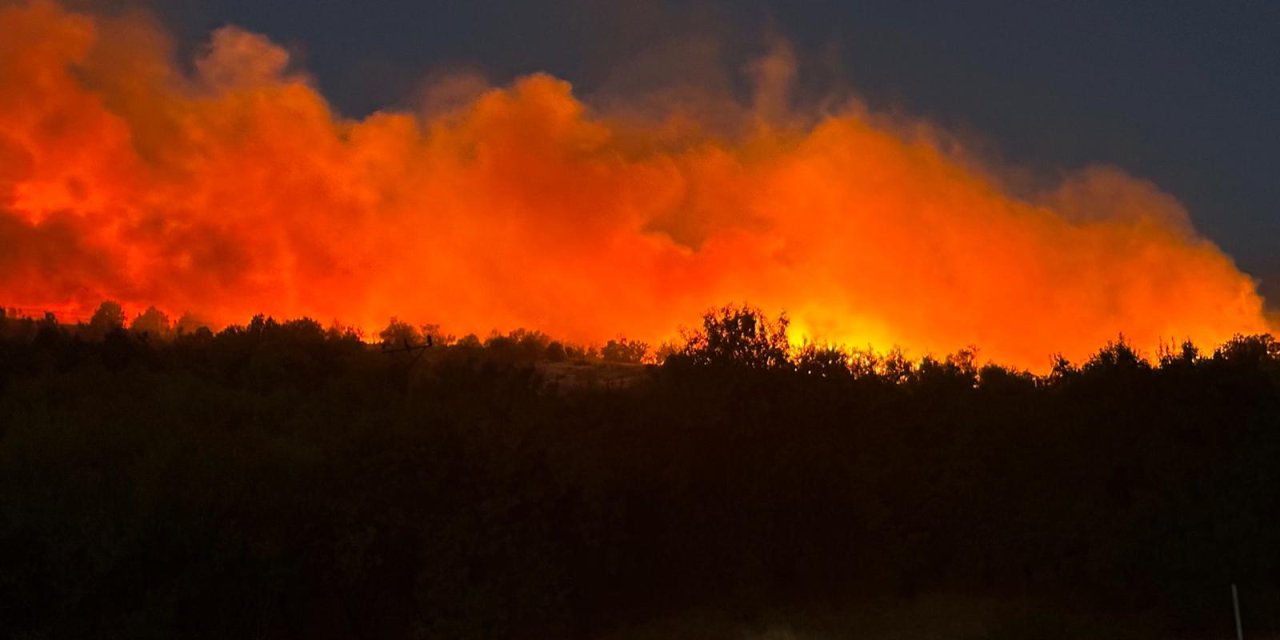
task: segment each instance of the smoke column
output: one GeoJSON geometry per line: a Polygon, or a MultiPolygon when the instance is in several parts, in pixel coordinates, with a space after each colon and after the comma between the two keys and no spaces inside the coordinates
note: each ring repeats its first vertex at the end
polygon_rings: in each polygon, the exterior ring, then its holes
{"type": "Polygon", "coordinates": [[[335,319],[376,331],[389,317],[436,322],[457,333],[528,327],[571,340],[600,341],[619,335],[659,342],[715,305],[739,300],[791,315],[797,336],[884,349],[896,343],[917,354],[978,345],[983,358],[1041,370],[1054,352],[1078,359],[1121,333],[1142,349],[1185,338],[1210,346],[1236,333],[1268,330],[1254,284],[1219,248],[1196,234],[1180,204],[1153,185],[1113,169],[1093,168],[1066,176],[1046,190],[1015,195],[939,130],[870,113],[856,103],[817,116],[788,113],[785,89],[793,70],[786,51],[756,64],[757,97],[716,123],[679,104],[643,117],[590,107],[564,81],[539,73],[500,87],[445,81],[425,93],[451,96],[414,111],[384,111],[356,121],[337,115],[306,76],[291,70],[287,53],[263,37],[230,27],[218,30],[189,71],[175,61],[167,34],[143,17],[104,18],[70,12],[51,1],[0,7],[0,303],[84,315],[108,298],[134,312],[153,304],[174,315],[189,311],[215,322],[242,322],[255,313],[335,319]]]}

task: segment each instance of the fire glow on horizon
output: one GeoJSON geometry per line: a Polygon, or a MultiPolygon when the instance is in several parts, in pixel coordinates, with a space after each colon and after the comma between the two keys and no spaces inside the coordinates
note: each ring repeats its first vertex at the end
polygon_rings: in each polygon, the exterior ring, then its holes
{"type": "Polygon", "coordinates": [[[305,75],[291,71],[287,52],[263,37],[230,27],[217,31],[189,74],[176,62],[168,36],[143,16],[96,17],[68,11],[49,0],[0,7],[0,303],[86,315],[104,299],[120,301],[132,313],[152,304],[174,315],[190,311],[215,323],[240,322],[254,314],[334,319],[375,331],[393,315],[460,333],[526,327],[575,341],[603,341],[619,334],[658,343],[714,305],[738,300],[789,313],[798,335],[861,346],[941,353],[976,344],[983,358],[1039,370],[1054,352],[1078,359],[1122,333],[1140,349],[1185,339],[1212,346],[1235,334],[1269,330],[1255,285],[1220,249],[1194,232],[1180,203],[1147,182],[1106,167],[1081,170],[1034,194],[1013,194],[939,130],[874,114],[855,102],[825,115],[793,115],[784,106],[793,65],[784,49],[756,66],[757,98],[748,106],[710,95],[724,121],[707,122],[705,109],[673,101],[658,114],[611,113],[576,99],[568,83],[537,73],[500,88],[456,81],[434,93],[454,97],[413,111],[383,111],[357,121],[338,116],[305,75]]]}

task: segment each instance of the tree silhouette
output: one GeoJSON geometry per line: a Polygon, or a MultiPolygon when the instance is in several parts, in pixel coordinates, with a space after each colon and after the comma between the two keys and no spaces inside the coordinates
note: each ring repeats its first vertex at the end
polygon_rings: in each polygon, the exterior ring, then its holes
{"type": "Polygon", "coordinates": [[[425,344],[425,339],[419,329],[411,324],[401,321],[397,317],[392,317],[387,327],[378,333],[381,345],[385,347],[415,347],[425,344]]]}
{"type": "Polygon", "coordinates": [[[101,340],[107,333],[124,327],[126,320],[122,307],[114,301],[104,301],[93,314],[88,325],[87,336],[91,339],[101,340]]]}
{"type": "Polygon", "coordinates": [[[130,331],[138,335],[145,335],[154,339],[167,340],[172,336],[172,330],[168,316],[154,306],[150,306],[132,321],[129,327],[130,331]]]}
{"type": "Polygon", "coordinates": [[[846,377],[852,375],[853,371],[850,366],[850,355],[842,348],[837,345],[818,345],[809,343],[802,346],[795,355],[795,366],[798,372],[808,375],[822,377],[846,377]]]}
{"type": "Polygon", "coordinates": [[[776,320],[770,321],[764,313],[757,308],[746,305],[727,305],[704,314],[701,329],[685,335],[686,344],[679,354],[695,365],[727,366],[760,369],[778,369],[791,368],[790,347],[786,333],[790,321],[785,314],[780,314],[776,320]]]}
{"type": "Polygon", "coordinates": [[[647,343],[639,341],[628,341],[624,336],[614,340],[609,340],[601,350],[600,354],[602,359],[607,362],[624,363],[639,363],[643,361],[650,351],[647,343]]]}

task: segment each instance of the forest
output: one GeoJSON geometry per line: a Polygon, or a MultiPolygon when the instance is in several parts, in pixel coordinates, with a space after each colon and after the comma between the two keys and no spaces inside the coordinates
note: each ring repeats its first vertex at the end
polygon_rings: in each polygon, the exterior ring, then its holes
{"type": "Polygon", "coordinates": [[[1039,604],[972,635],[978,638],[1226,637],[1234,633],[1230,585],[1237,584],[1249,633],[1280,633],[1280,345],[1269,335],[1239,336],[1206,351],[1185,343],[1145,355],[1119,337],[1082,363],[1057,358],[1044,376],[982,362],[976,350],[922,359],[786,342],[786,320],[744,305],[712,309],[679,343],[658,348],[620,338],[596,349],[563,344],[535,331],[457,338],[395,320],[377,337],[307,319],[280,321],[262,317],[217,331],[172,322],[154,309],[130,321],[109,302],[87,324],[0,314],[0,633],[13,638],[613,638],[648,621],[709,611],[748,627],[780,611],[834,611],[864,603],[909,603],[939,595],[1039,604]]]}

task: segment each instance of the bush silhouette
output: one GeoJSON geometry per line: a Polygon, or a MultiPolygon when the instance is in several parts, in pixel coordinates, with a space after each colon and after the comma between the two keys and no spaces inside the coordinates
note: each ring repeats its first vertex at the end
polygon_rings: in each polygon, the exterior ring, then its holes
{"type": "Polygon", "coordinates": [[[790,347],[786,333],[789,323],[785,313],[772,322],[759,309],[745,305],[729,305],[704,313],[701,328],[685,335],[686,344],[678,354],[692,364],[767,369],[790,368],[792,364],[789,357],[790,347]]]}

